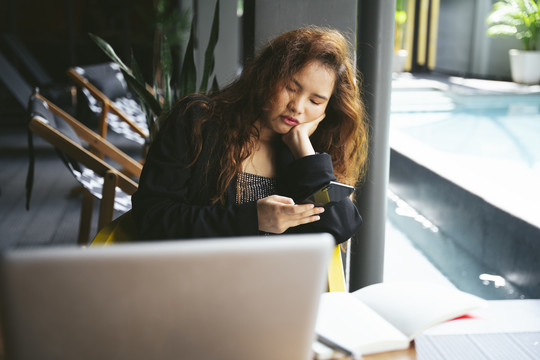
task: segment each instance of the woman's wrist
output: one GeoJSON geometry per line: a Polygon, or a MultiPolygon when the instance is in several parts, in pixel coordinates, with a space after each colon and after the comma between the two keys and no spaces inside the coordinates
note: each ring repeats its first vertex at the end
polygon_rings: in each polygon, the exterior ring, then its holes
{"type": "Polygon", "coordinates": [[[293,150],[291,149],[292,152],[295,159],[296,159],[315,154],[315,151],[310,141],[307,142],[299,144],[299,146],[293,150]]]}
{"type": "Polygon", "coordinates": [[[310,140],[308,135],[297,132],[292,132],[284,136],[284,141],[291,151],[295,159],[315,154],[316,153],[310,140]]]}

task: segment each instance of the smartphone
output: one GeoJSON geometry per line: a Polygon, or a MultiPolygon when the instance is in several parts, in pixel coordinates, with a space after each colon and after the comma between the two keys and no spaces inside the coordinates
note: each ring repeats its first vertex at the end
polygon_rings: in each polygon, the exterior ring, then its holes
{"type": "Polygon", "coordinates": [[[340,183],[335,181],[331,181],[330,183],[324,186],[316,191],[301,202],[305,204],[310,203],[314,204],[317,206],[323,206],[332,203],[338,202],[342,200],[351,195],[355,191],[354,187],[340,183]]]}

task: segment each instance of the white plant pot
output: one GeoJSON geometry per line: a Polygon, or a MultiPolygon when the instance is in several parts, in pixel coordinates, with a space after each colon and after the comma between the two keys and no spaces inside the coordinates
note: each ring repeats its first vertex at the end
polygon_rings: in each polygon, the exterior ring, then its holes
{"type": "Polygon", "coordinates": [[[406,60],[407,60],[408,52],[407,50],[401,49],[394,53],[393,62],[393,72],[403,72],[405,68],[406,60]]]}
{"type": "Polygon", "coordinates": [[[512,49],[509,52],[512,80],[517,83],[529,85],[534,85],[540,83],[540,51],[527,51],[512,49]]]}

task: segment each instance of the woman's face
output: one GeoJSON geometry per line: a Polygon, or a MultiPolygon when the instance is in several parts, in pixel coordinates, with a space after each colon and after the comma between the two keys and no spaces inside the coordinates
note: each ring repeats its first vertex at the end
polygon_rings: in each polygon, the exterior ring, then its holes
{"type": "Polygon", "coordinates": [[[269,108],[264,113],[261,123],[261,135],[275,136],[276,134],[283,135],[290,131],[294,126],[313,121],[321,117],[325,112],[334,88],[335,76],[333,72],[316,60],[307,64],[288,81],[283,84],[282,88],[278,91],[269,108]]]}

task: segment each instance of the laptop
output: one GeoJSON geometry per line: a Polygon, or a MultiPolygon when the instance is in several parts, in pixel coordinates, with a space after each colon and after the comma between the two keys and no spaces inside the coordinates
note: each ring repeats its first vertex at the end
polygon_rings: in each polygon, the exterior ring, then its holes
{"type": "Polygon", "coordinates": [[[312,358],[312,344],[320,294],[325,290],[327,269],[334,241],[330,234],[307,234],[260,237],[250,237],[120,244],[103,247],[56,247],[5,251],[0,260],[0,277],[2,314],[5,350],[8,359],[80,359],[188,359],[199,360],[222,359],[295,360],[312,358]]]}

